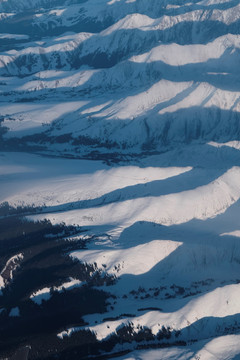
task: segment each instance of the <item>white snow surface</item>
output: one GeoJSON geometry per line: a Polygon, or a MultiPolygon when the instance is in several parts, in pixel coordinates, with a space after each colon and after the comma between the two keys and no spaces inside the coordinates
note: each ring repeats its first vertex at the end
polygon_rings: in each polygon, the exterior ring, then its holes
{"type": "Polygon", "coordinates": [[[46,301],[50,299],[52,295],[53,292],[60,292],[60,293],[66,290],[70,290],[80,286],[82,285],[82,282],[76,279],[70,278],[69,281],[68,281],[64,283],[59,286],[54,286],[50,288],[47,287],[39,290],[30,295],[30,299],[38,305],[41,305],[43,301],[46,301]]]}
{"type": "Polygon", "coordinates": [[[148,350],[139,351],[135,351],[123,356],[119,357],[115,357],[112,360],[116,359],[121,360],[167,360],[191,360],[199,358],[203,360],[214,360],[218,359],[225,360],[237,359],[240,353],[240,344],[239,346],[240,335],[228,335],[207,341],[200,341],[195,344],[190,345],[182,347],[172,347],[168,349],[148,350]]]}
{"type": "Polygon", "coordinates": [[[168,241],[160,241],[156,240],[145,244],[136,246],[136,247],[118,250],[119,249],[113,250],[104,251],[98,250],[93,250],[82,252],[75,252],[71,253],[71,256],[80,260],[87,263],[92,263],[96,262],[99,268],[103,267],[101,265],[106,265],[105,269],[110,273],[116,273],[117,271],[118,276],[125,274],[131,274],[138,275],[143,274],[147,272],[159,262],[169,255],[169,254],[177,249],[177,247],[181,245],[181,243],[174,242],[168,241]]]}
{"type": "Polygon", "coordinates": [[[41,305],[43,301],[46,301],[50,299],[51,297],[50,290],[51,289],[46,287],[46,288],[41,289],[37,291],[30,296],[30,299],[34,302],[39,305],[41,305]]]}
{"type": "MultiPolygon", "coordinates": [[[[107,314],[98,315],[99,323],[95,324],[96,314],[85,317],[90,329],[96,333],[98,339],[105,339],[116,331],[118,327],[131,321],[137,331],[139,325],[148,327],[156,334],[163,324],[175,330],[181,330],[184,338],[188,327],[194,324],[190,331],[192,337],[196,336],[195,331],[201,326],[201,339],[215,336],[214,329],[218,327],[222,328],[222,323],[231,324],[231,317],[239,314],[238,296],[239,286],[236,282],[238,278],[240,253],[239,240],[239,168],[237,161],[225,154],[226,146],[187,146],[183,149],[142,159],[141,165],[117,165],[111,168],[97,161],[43,158],[37,155],[6,153],[1,154],[2,173],[1,180],[5,193],[5,200],[11,200],[12,205],[17,204],[31,204],[42,205],[39,201],[48,188],[48,201],[45,214],[31,216],[32,219],[48,218],[54,223],[77,224],[88,228],[86,236],[92,234],[97,235],[95,242],[89,245],[89,249],[76,251],[68,254],[84,263],[96,263],[97,267],[117,277],[117,283],[109,288],[119,299],[113,310],[109,310],[109,316],[115,317],[128,311],[135,314],[134,318],[125,317],[114,321],[102,321],[107,314]],[[134,300],[129,293],[133,290],[138,291],[139,286],[151,293],[151,287],[165,286],[168,293],[171,284],[194,289],[193,281],[199,281],[198,289],[200,293],[188,298],[164,300],[164,296],[134,300]],[[78,188],[84,189],[85,196],[81,198],[76,196],[78,188]],[[151,307],[164,309],[162,311],[150,310],[151,307]],[[138,312],[138,308],[149,308],[149,310],[138,312]],[[219,157],[223,159],[221,163],[215,161],[219,157]],[[58,205],[54,202],[57,198],[61,199],[58,205]],[[209,283],[203,284],[207,279],[212,279],[209,283]],[[207,325],[209,318],[215,319],[207,325]],[[82,209],[71,210],[74,206],[82,209]],[[28,189],[32,186],[30,197],[28,189]],[[76,192],[69,192],[69,187],[76,192]],[[121,298],[126,293],[126,299],[121,298]]],[[[79,281],[72,279],[67,283],[57,287],[40,289],[29,297],[38,304],[50,299],[52,291],[60,291],[81,285],[79,281]]],[[[58,336],[69,336],[79,328],[70,328],[58,336]]]]}
{"type": "MultiPolygon", "coordinates": [[[[101,288],[115,296],[109,299],[107,313],[85,315],[84,320],[100,341],[105,341],[125,325],[132,323],[135,331],[147,326],[155,335],[164,327],[173,333],[171,339],[162,339],[173,346],[176,340],[187,342],[185,347],[175,346],[164,349],[134,351],[118,358],[129,360],[190,359],[195,360],[238,359],[240,355],[239,337],[240,307],[239,303],[240,225],[240,135],[239,17],[240,5],[238,1],[224,0],[180,1],[138,0],[92,0],[81,2],[70,0],[0,0],[0,27],[4,30],[0,36],[0,142],[16,152],[0,151],[0,203],[7,202],[13,207],[33,206],[42,210],[27,217],[33,221],[48,219],[54,224],[76,225],[82,229],[81,235],[69,237],[69,241],[88,240],[86,249],[71,251],[66,255],[83,263],[92,264],[103,272],[117,278],[115,283],[101,288]],[[181,331],[178,338],[174,336],[174,331],[181,331]],[[21,150],[31,149],[31,154],[21,150]]],[[[54,291],[63,292],[84,284],[78,280],[71,277],[65,284],[37,289],[29,298],[39,305],[50,299],[54,291]]],[[[18,254],[7,261],[0,275],[0,293],[13,279],[14,272],[23,258],[23,254],[18,254]]],[[[133,350],[137,343],[117,344],[113,352],[133,350]]],[[[61,339],[83,328],[72,326],[57,334],[61,339]]],[[[12,308],[9,316],[20,316],[19,308],[12,308]]]]}
{"type": "MultiPolygon", "coordinates": [[[[187,222],[193,219],[197,219],[204,220],[225,212],[227,208],[239,200],[240,196],[239,180],[240,174],[240,167],[234,167],[207,185],[200,186],[192,190],[178,192],[160,196],[154,196],[140,197],[129,200],[125,200],[121,201],[121,198],[116,202],[98,207],[77,210],[73,210],[56,214],[49,214],[48,218],[54,223],[64,222],[69,225],[76,224],[87,226],[95,225],[104,226],[112,224],[117,227],[126,228],[140,221],[146,221],[169,226],[175,224],[179,224],[187,222]]],[[[36,219],[42,219],[47,215],[37,215],[36,219]]]]}
{"type": "MultiPolygon", "coordinates": [[[[218,288],[211,292],[192,300],[185,306],[176,312],[170,313],[165,313],[153,311],[147,312],[144,316],[124,320],[126,324],[131,320],[136,330],[138,325],[146,326],[152,330],[153,334],[157,334],[163,324],[165,324],[171,328],[177,330],[181,330],[199,320],[210,317],[216,318],[215,323],[218,324],[217,318],[221,318],[239,313],[240,307],[238,300],[240,289],[240,285],[230,285],[223,288],[218,288]]],[[[122,324],[123,320],[119,320],[117,321],[113,321],[91,327],[90,330],[92,330],[96,333],[99,340],[102,340],[106,338],[116,330],[118,326],[122,324]]],[[[212,328],[208,328],[207,323],[199,336],[203,338],[211,335],[212,328]]],[[[199,332],[201,328],[192,330],[199,332]]],[[[68,330],[68,336],[70,331],[72,330],[68,330]]]]}
{"type": "Polygon", "coordinates": [[[6,263],[6,264],[0,273],[0,295],[1,293],[1,289],[3,289],[6,285],[8,283],[12,281],[14,272],[20,265],[19,263],[23,260],[24,257],[22,253],[19,253],[19,254],[12,256],[6,263]]]}

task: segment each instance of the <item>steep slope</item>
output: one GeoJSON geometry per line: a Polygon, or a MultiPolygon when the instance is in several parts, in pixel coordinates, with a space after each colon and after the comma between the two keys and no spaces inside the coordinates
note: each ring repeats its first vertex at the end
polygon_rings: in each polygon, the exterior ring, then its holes
{"type": "Polygon", "coordinates": [[[240,1],[228,0],[161,1],[157,0],[30,0],[0,0],[0,185],[0,357],[8,358],[20,348],[31,346],[29,360],[108,358],[114,356],[123,359],[237,359],[239,355],[240,310],[239,306],[240,222],[240,99],[239,54],[240,50],[239,17],[240,1]]]}
{"type": "Polygon", "coordinates": [[[172,144],[217,140],[223,142],[239,139],[239,79],[238,68],[239,48],[238,21],[239,3],[232,1],[211,3],[197,1],[192,4],[151,1],[146,5],[146,1],[132,2],[109,2],[101,0],[97,2],[89,1],[82,3],[63,2],[59,4],[42,2],[21,2],[17,5],[9,1],[1,2],[2,9],[12,15],[2,17],[0,24],[5,28],[3,41],[11,37],[11,42],[2,44],[4,50],[0,55],[2,132],[6,140],[6,148],[11,147],[9,138],[20,137],[25,147],[36,145],[43,149],[47,146],[51,152],[79,153],[84,156],[91,151],[108,152],[135,152],[169,149],[172,144]],[[23,112],[14,104],[18,102],[30,103],[34,113],[29,121],[28,112],[23,112]],[[55,106],[56,99],[61,99],[67,112],[63,112],[55,106]],[[39,108],[47,109],[47,114],[39,116],[39,108]],[[26,17],[23,13],[26,9],[35,13],[26,17]],[[19,33],[13,28],[17,20],[19,33]],[[18,25],[23,16],[24,26],[18,25]],[[72,103],[80,100],[78,107],[72,103]],[[46,34],[38,28],[46,29],[46,34]],[[55,113],[50,118],[48,112],[55,113]]]}

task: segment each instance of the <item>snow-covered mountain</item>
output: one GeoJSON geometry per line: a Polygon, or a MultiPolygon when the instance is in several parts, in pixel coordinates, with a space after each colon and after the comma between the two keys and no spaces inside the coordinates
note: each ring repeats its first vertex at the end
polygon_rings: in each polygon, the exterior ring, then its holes
{"type": "Polygon", "coordinates": [[[187,2],[180,0],[27,0],[0,0],[0,229],[0,306],[0,356],[8,356],[21,346],[31,346],[28,359],[72,359],[103,358],[119,355],[121,359],[237,359],[240,353],[239,339],[240,325],[239,281],[240,245],[240,79],[239,70],[240,48],[240,3],[234,0],[207,0],[187,2]]]}
{"type": "Polygon", "coordinates": [[[3,11],[0,26],[5,35],[1,38],[3,50],[0,57],[2,128],[8,130],[4,138],[23,138],[22,143],[46,144],[53,151],[79,152],[84,154],[90,150],[117,148],[119,152],[131,148],[131,152],[150,150],[164,150],[180,143],[237,140],[239,136],[239,74],[238,70],[240,41],[239,34],[239,3],[235,1],[214,2],[197,1],[193,3],[156,1],[98,1],[89,1],[83,3],[57,2],[28,2],[1,1],[1,7],[3,11]],[[29,139],[25,136],[42,133],[29,139]]]}

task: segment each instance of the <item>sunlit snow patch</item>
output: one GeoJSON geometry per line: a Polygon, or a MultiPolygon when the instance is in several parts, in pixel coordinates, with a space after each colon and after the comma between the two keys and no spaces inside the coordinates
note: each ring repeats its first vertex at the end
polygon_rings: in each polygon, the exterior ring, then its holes
{"type": "Polygon", "coordinates": [[[43,301],[46,301],[50,299],[53,293],[54,292],[58,292],[60,293],[64,291],[65,290],[70,290],[76,287],[78,287],[82,285],[82,283],[81,281],[76,279],[70,278],[70,281],[64,283],[58,287],[54,287],[56,286],[50,288],[46,287],[37,291],[30,296],[30,299],[34,302],[39,305],[41,305],[43,301]]]}
{"type": "Polygon", "coordinates": [[[13,275],[14,271],[18,268],[19,264],[19,262],[23,260],[23,254],[21,253],[11,257],[7,262],[0,274],[0,294],[1,296],[2,292],[1,290],[13,279],[13,275]]]}
{"type": "Polygon", "coordinates": [[[97,263],[98,267],[105,267],[106,271],[119,275],[128,274],[140,275],[145,273],[152,269],[155,265],[177,249],[182,243],[173,241],[155,240],[148,243],[125,249],[120,249],[103,251],[99,250],[76,251],[71,253],[71,256],[87,263],[97,263]]]}

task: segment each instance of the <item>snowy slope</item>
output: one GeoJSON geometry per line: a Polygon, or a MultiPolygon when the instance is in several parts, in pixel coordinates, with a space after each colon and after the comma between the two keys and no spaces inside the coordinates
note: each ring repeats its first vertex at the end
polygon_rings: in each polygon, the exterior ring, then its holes
{"type": "MultiPolygon", "coordinates": [[[[239,286],[240,242],[240,87],[239,64],[240,42],[239,1],[231,0],[174,1],[142,0],[50,0],[1,0],[0,8],[0,221],[22,218],[65,230],[59,234],[43,236],[41,245],[33,242],[31,251],[25,249],[25,232],[18,234],[23,249],[0,258],[0,315],[23,319],[23,301],[39,314],[61,308],[63,316],[58,315],[49,339],[49,349],[70,349],[86,337],[95,340],[85,351],[104,356],[119,355],[119,359],[207,359],[237,359],[240,355],[239,339],[240,327],[239,286]],[[15,276],[22,266],[31,266],[25,273],[37,271],[40,259],[46,272],[54,269],[54,252],[57,248],[59,258],[52,281],[42,283],[36,275],[18,304],[14,299],[9,306],[5,298],[10,286],[15,286],[15,276]],[[79,319],[78,301],[85,301],[99,310],[85,310],[79,319]],[[75,314],[66,315],[70,297],[75,314]],[[39,249],[47,244],[48,248],[41,254],[39,249]],[[101,296],[106,296],[103,308],[101,296]]],[[[31,228],[33,241],[37,235],[31,228]]]]}
{"type": "Polygon", "coordinates": [[[164,360],[173,359],[171,360],[180,359],[190,359],[199,358],[205,360],[211,360],[218,359],[225,360],[236,359],[239,354],[240,350],[239,341],[239,335],[229,335],[221,337],[212,340],[208,342],[204,341],[199,342],[183,348],[179,347],[175,347],[168,349],[137,351],[121,357],[117,357],[117,359],[122,360],[157,360],[161,359],[164,360]]]}
{"type": "Polygon", "coordinates": [[[41,146],[47,145],[54,152],[79,152],[83,154],[96,149],[101,152],[116,147],[123,152],[127,148],[131,148],[131,152],[168,149],[174,144],[217,140],[224,142],[239,139],[239,79],[238,68],[239,46],[238,21],[239,6],[238,2],[196,2],[192,4],[151,1],[146,5],[145,1],[123,2],[101,1],[78,3],[62,1],[49,4],[45,2],[21,2],[17,5],[12,1],[1,2],[2,8],[17,17],[20,25],[22,15],[25,31],[18,34],[8,17],[3,17],[0,23],[11,36],[8,26],[15,32],[9,44],[3,42],[3,50],[0,54],[0,72],[2,79],[0,83],[1,121],[5,138],[32,136],[23,139],[24,144],[34,143],[41,146]],[[16,110],[16,103],[24,102],[23,109],[29,102],[35,114],[16,110]],[[62,112],[60,107],[55,107],[56,96],[68,111],[62,112]],[[31,9],[27,20],[23,15],[22,10],[31,9]],[[39,115],[38,110],[47,107],[47,112],[39,115]],[[79,107],[74,106],[79,100],[79,107]]]}
{"type": "MultiPolygon", "coordinates": [[[[239,236],[239,159],[232,151],[232,147],[213,145],[187,146],[178,150],[141,159],[141,167],[137,164],[129,166],[116,165],[111,168],[97,161],[42,158],[37,155],[1,153],[1,176],[5,196],[2,200],[8,201],[13,205],[26,205],[43,206],[43,214],[31,215],[32,219],[49,219],[54,223],[78,224],[83,227],[83,236],[94,236],[87,250],[77,250],[67,255],[85,264],[96,264],[97,268],[116,277],[117,283],[104,288],[114,295],[107,313],[88,315],[83,319],[89,324],[87,328],[95,333],[98,341],[105,342],[125,325],[130,323],[136,334],[144,327],[150,329],[152,334],[157,336],[162,327],[169,328],[172,333],[181,331],[177,341],[198,340],[196,347],[191,345],[186,349],[172,350],[176,359],[188,356],[194,352],[203,354],[208,353],[208,347],[214,352],[218,351],[212,338],[226,334],[238,333],[239,303],[239,261],[240,257],[239,236]]],[[[50,288],[46,287],[37,290],[29,296],[37,304],[50,301],[52,292],[61,292],[63,287],[67,290],[72,285],[71,281],[50,288]]],[[[70,327],[57,334],[59,339],[68,339],[83,328],[70,327]]],[[[231,344],[231,354],[238,353],[237,340],[233,336],[228,339],[231,344]]],[[[122,345],[125,350],[134,349],[134,343],[122,345]]],[[[175,334],[167,341],[174,345],[175,334]]],[[[161,351],[150,356],[160,357],[161,351]]],[[[141,352],[139,356],[144,358],[146,352],[141,352]]],[[[164,354],[170,354],[168,350],[162,350],[164,354]]],[[[222,345],[224,355],[226,346],[222,345]]]]}

